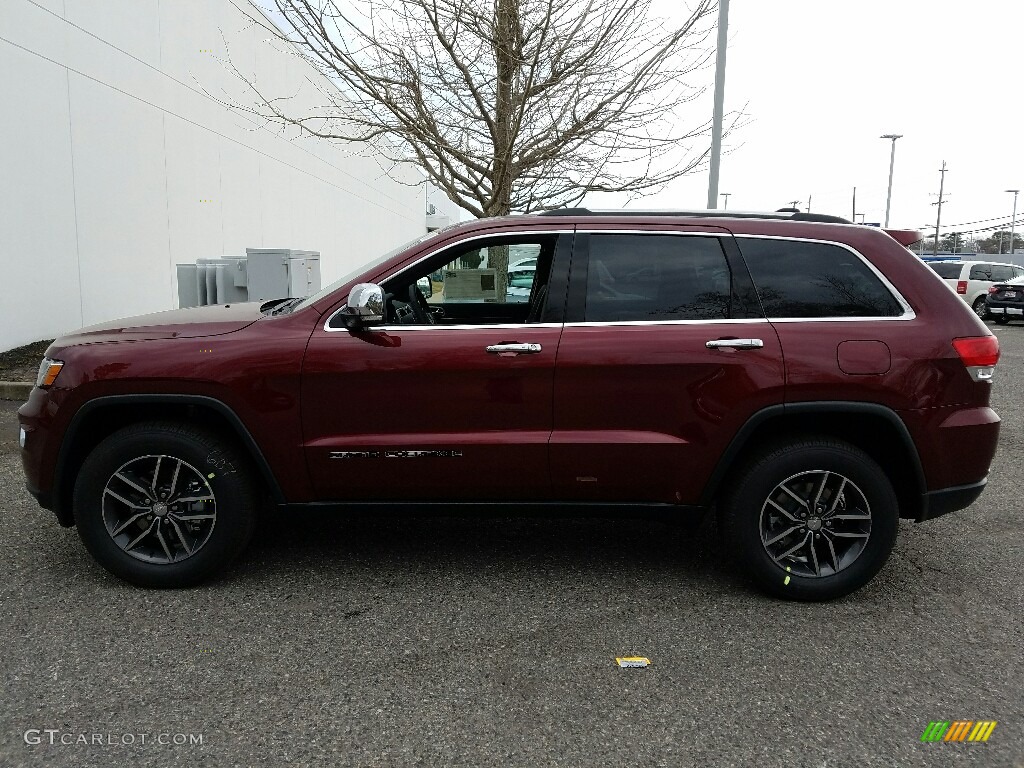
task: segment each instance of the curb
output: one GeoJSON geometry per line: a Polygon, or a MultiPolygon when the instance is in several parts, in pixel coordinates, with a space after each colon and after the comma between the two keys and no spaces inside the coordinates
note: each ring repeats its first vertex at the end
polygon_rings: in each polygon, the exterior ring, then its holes
{"type": "Polygon", "coordinates": [[[0,400],[4,400],[27,401],[34,384],[30,382],[14,382],[0,381],[0,400]]]}

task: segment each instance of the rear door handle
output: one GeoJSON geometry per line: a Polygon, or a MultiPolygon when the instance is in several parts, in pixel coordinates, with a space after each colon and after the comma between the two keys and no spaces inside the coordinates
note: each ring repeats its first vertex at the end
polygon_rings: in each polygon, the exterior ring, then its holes
{"type": "Polygon", "coordinates": [[[711,340],[706,342],[706,347],[710,349],[728,348],[737,349],[759,349],[764,347],[764,342],[760,339],[747,338],[749,339],[727,339],[711,340]]]}
{"type": "Polygon", "coordinates": [[[486,346],[486,352],[490,354],[505,355],[532,354],[536,354],[542,352],[542,346],[538,343],[519,343],[510,342],[486,346]]]}

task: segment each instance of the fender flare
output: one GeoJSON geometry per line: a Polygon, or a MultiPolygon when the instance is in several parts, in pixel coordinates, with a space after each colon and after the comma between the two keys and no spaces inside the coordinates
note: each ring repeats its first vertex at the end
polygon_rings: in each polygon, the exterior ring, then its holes
{"type": "Polygon", "coordinates": [[[893,409],[877,403],[850,401],[815,401],[780,404],[767,407],[754,413],[737,432],[718,461],[707,483],[699,501],[700,506],[711,506],[722,482],[740,454],[747,445],[755,431],[768,420],[780,417],[816,414],[844,414],[877,416],[883,418],[895,428],[909,457],[917,493],[923,498],[927,490],[924,472],[916,445],[905,423],[893,409]]]}
{"type": "Polygon", "coordinates": [[[57,490],[65,487],[70,448],[85,418],[96,409],[120,405],[168,404],[181,405],[192,405],[214,410],[227,421],[254,463],[260,475],[266,484],[275,503],[279,505],[286,502],[277,480],[257,443],[238,415],[223,401],[207,396],[179,394],[124,394],[98,397],[87,401],[76,411],[65,430],[57,458],[53,486],[56,491],[53,496],[55,510],[62,525],[73,525],[72,509],[61,509],[60,499],[61,493],[57,490]]]}

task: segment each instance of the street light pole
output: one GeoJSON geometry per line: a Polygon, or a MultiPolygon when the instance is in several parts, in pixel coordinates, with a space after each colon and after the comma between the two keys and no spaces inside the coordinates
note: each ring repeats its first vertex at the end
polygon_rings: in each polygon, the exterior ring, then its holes
{"type": "Polygon", "coordinates": [[[1013,255],[1015,251],[1015,222],[1017,206],[1017,199],[1019,191],[1018,189],[1009,189],[1005,192],[1012,192],[1014,196],[1013,211],[1011,222],[1011,234],[1009,250],[1009,254],[1013,255]]]}
{"type": "Polygon", "coordinates": [[[720,193],[720,196],[724,198],[724,205],[723,210],[727,210],[728,208],[728,199],[731,195],[731,193],[720,193]]]}
{"type": "Polygon", "coordinates": [[[884,225],[887,229],[889,225],[891,202],[894,165],[896,140],[902,137],[902,135],[892,134],[881,135],[881,138],[891,140],[891,153],[888,186],[887,201],[886,206],[885,221],[884,225]]]}
{"type": "Polygon", "coordinates": [[[717,209],[721,149],[724,97],[729,0],[719,0],[716,77],[715,82],[711,153],[707,205],[710,210],[717,209]]]}

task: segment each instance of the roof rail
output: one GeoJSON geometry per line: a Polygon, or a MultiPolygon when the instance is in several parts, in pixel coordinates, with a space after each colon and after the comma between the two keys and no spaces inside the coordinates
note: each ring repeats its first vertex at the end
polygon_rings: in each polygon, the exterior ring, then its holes
{"type": "Polygon", "coordinates": [[[600,216],[604,215],[623,216],[654,216],[677,217],[768,219],[826,223],[853,224],[848,220],[834,215],[801,212],[796,209],[783,209],[773,212],[758,212],[715,210],[640,210],[632,209],[610,210],[595,210],[579,207],[554,209],[539,213],[540,216],[600,216]]]}

